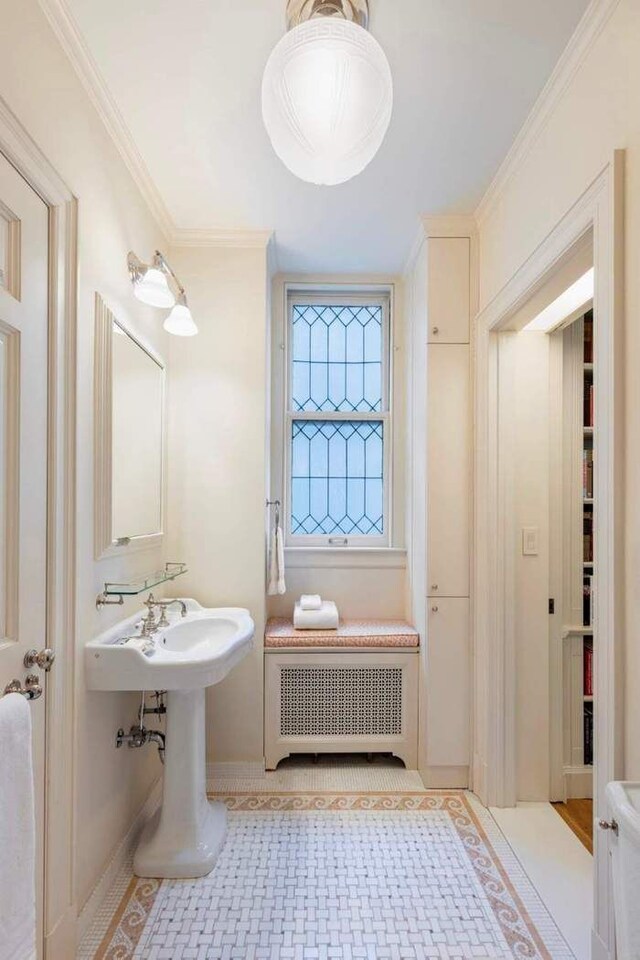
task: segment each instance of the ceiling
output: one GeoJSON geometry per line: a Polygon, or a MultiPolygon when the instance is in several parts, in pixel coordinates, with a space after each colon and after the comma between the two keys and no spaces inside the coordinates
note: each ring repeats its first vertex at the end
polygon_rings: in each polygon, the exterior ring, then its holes
{"type": "Polygon", "coordinates": [[[395,104],[389,133],[377,157],[357,179],[335,187],[318,187],[298,181],[275,157],[260,118],[261,73],[271,50],[284,31],[285,0],[76,0],[66,1],[177,228],[275,230],[279,268],[288,272],[397,272],[403,265],[416,234],[419,215],[473,213],[589,3],[582,0],[371,0],[370,28],[387,52],[394,78],[395,104]]]}

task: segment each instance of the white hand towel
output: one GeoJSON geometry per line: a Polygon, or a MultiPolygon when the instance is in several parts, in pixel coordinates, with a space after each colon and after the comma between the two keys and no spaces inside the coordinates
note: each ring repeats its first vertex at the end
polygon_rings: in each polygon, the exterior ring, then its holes
{"type": "Polygon", "coordinates": [[[284,550],[284,541],[282,527],[279,525],[274,525],[270,541],[269,560],[269,569],[268,596],[282,595],[286,592],[284,550]]]}
{"type": "Polygon", "coordinates": [[[331,601],[323,601],[320,610],[303,610],[298,601],[295,605],[293,621],[295,629],[308,630],[330,630],[337,629],[339,625],[339,616],[336,604],[331,601]]]}
{"type": "Polygon", "coordinates": [[[320,610],[322,606],[322,601],[320,595],[301,595],[299,603],[301,610],[320,610]]]}
{"type": "Polygon", "coordinates": [[[20,694],[10,694],[0,697],[0,960],[36,960],[35,855],[35,824],[30,705],[20,694]]]}

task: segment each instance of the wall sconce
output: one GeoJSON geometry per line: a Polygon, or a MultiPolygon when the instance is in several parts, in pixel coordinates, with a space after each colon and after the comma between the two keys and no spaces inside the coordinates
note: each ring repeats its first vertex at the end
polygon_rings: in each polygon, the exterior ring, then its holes
{"type": "Polygon", "coordinates": [[[134,296],[142,303],[159,308],[172,308],[163,323],[164,329],[171,334],[179,336],[194,336],[199,332],[188,306],[184,288],[160,251],[156,250],[151,264],[144,263],[133,251],[129,252],[127,261],[130,276],[134,290],[134,296]],[[169,281],[175,286],[178,293],[174,294],[169,281]]]}

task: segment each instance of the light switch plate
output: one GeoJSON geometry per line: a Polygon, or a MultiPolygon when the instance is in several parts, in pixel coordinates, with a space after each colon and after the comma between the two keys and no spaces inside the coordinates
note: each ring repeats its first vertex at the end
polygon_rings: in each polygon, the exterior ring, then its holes
{"type": "Polygon", "coordinates": [[[522,530],[522,552],[523,556],[537,556],[539,553],[539,528],[535,527],[524,527],[522,530]]]}

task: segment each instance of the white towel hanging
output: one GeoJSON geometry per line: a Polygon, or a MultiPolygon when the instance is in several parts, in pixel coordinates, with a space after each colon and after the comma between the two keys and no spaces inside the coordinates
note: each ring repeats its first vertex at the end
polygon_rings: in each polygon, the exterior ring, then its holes
{"type": "Polygon", "coordinates": [[[35,855],[35,824],[30,707],[24,698],[17,693],[0,696],[0,960],[36,960],[35,855]]]}
{"type": "Polygon", "coordinates": [[[280,501],[267,501],[268,506],[274,505],[275,509],[273,525],[270,524],[269,553],[269,575],[267,592],[269,596],[284,595],[286,591],[285,572],[284,541],[283,531],[280,522],[280,501]]]}

